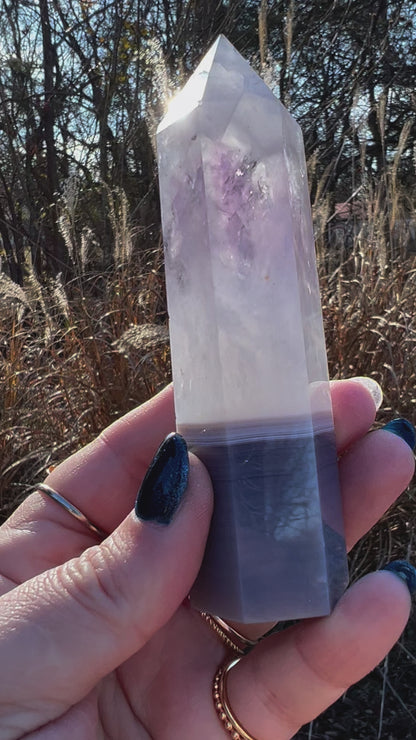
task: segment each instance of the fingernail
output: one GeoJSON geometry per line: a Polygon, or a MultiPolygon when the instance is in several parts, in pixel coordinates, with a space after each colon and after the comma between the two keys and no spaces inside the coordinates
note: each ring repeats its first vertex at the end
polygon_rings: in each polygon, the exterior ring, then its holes
{"type": "Polygon", "coordinates": [[[383,398],[383,393],[381,387],[378,382],[371,378],[363,376],[352,377],[351,380],[358,383],[362,385],[369,391],[372,396],[377,410],[379,409],[382,404],[383,398]]]}
{"type": "Polygon", "coordinates": [[[398,560],[387,564],[382,569],[393,573],[398,576],[401,580],[405,582],[411,595],[416,591],[416,570],[408,561],[402,560],[398,560]]]}
{"type": "Polygon", "coordinates": [[[138,493],[135,505],[135,513],[140,520],[151,521],[166,525],[170,523],[179,505],[187,486],[189,471],[189,461],[186,443],[182,436],[176,433],[171,433],[163,442],[156,453],[146,473],[138,493]]]}
{"type": "Polygon", "coordinates": [[[399,418],[391,421],[382,427],[382,429],[390,432],[402,438],[409,446],[413,451],[416,444],[416,431],[413,425],[406,419],[399,418]]]}

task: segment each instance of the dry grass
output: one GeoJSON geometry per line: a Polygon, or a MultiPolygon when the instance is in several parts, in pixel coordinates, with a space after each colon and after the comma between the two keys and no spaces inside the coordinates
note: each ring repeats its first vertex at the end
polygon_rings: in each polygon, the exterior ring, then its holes
{"type": "Polygon", "coordinates": [[[388,269],[382,270],[371,256],[353,253],[346,262],[330,275],[322,275],[323,306],[330,368],[332,377],[341,377],[366,374],[374,378],[382,385],[384,392],[384,403],[380,418],[403,415],[414,421],[415,408],[416,362],[415,358],[416,328],[414,312],[416,284],[416,272],[414,259],[394,262],[388,269]]]}
{"type": "MultiPolygon", "coordinates": [[[[0,273],[0,414],[0,453],[1,457],[0,512],[5,517],[29,490],[32,483],[42,478],[46,469],[92,439],[106,424],[155,393],[170,377],[161,248],[133,257],[131,229],[122,194],[117,194],[118,206],[109,198],[115,236],[115,266],[110,273],[88,273],[88,251],[94,244],[94,235],[83,231],[76,236],[71,210],[62,212],[61,227],[74,261],[77,277],[65,287],[58,279],[41,284],[29,272],[24,291],[0,273]]],[[[318,242],[323,308],[331,376],[340,378],[366,374],[381,382],[386,397],[379,418],[381,423],[401,414],[415,423],[416,353],[416,320],[415,315],[416,265],[413,259],[402,255],[406,235],[394,226],[395,244],[385,248],[381,259],[376,240],[382,229],[386,237],[385,219],[375,198],[367,206],[372,215],[371,226],[356,232],[353,244],[339,255],[324,250],[322,237],[318,242]]],[[[416,680],[416,631],[413,621],[386,663],[355,687],[315,723],[300,732],[298,738],[332,738],[404,740],[416,736],[416,710],[413,687],[416,680]]],[[[368,536],[357,545],[350,558],[353,579],[393,558],[416,558],[414,492],[411,488],[368,536]]],[[[330,216],[323,201],[315,211],[316,221],[325,226],[330,216]]]]}
{"type": "Polygon", "coordinates": [[[64,288],[58,281],[50,281],[41,287],[33,278],[25,291],[21,291],[4,279],[0,284],[1,292],[0,332],[2,348],[1,356],[0,403],[1,414],[0,445],[2,472],[0,487],[0,506],[4,516],[26,494],[31,483],[42,478],[48,465],[55,463],[89,441],[117,417],[155,393],[165,382],[170,370],[166,323],[164,284],[158,253],[144,256],[141,264],[131,264],[108,275],[88,276],[64,288]]]}

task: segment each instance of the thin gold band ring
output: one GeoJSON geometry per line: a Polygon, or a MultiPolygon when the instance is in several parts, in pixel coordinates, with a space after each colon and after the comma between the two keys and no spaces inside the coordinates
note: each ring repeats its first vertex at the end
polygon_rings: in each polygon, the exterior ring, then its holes
{"type": "Polygon", "coordinates": [[[42,492],[46,494],[75,518],[82,523],[92,532],[101,539],[103,539],[108,536],[103,530],[92,522],[76,507],[64,497],[48,485],[43,483],[40,483],[35,486],[34,490],[42,492]]]}

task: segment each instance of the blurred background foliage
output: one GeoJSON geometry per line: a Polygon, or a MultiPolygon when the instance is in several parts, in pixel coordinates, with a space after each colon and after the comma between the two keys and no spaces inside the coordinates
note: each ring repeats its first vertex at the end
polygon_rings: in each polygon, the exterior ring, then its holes
{"type": "MultiPolygon", "coordinates": [[[[395,0],[0,0],[0,461],[0,512],[4,518],[51,466],[90,440],[107,424],[157,391],[170,379],[170,366],[154,133],[170,97],[180,88],[217,35],[223,32],[256,69],[299,122],[304,135],[331,376],[369,375],[380,382],[385,393],[379,424],[399,414],[415,422],[416,346],[415,296],[416,292],[416,1],[395,0]]],[[[413,621],[387,661],[323,716],[299,733],[299,738],[331,738],[405,740],[416,737],[416,635],[413,621]]],[[[357,545],[350,557],[352,579],[396,557],[416,558],[414,490],[412,486],[377,527],[357,545]]]]}
{"type": "Polygon", "coordinates": [[[203,53],[219,33],[225,33],[243,55],[248,57],[302,126],[310,169],[311,201],[322,210],[321,229],[326,232],[328,219],[335,220],[337,203],[348,202],[356,219],[363,215],[357,204],[370,198],[386,215],[380,226],[381,245],[390,258],[398,255],[403,246],[393,233],[396,223],[413,216],[415,175],[416,54],[415,3],[407,0],[284,0],[273,2],[253,0],[161,0],[154,2],[143,0],[1,0],[0,17],[0,232],[5,266],[11,278],[22,285],[29,256],[37,274],[72,276],[86,257],[73,250],[58,225],[62,219],[80,240],[83,232],[94,236],[89,242],[88,259],[96,268],[107,269],[116,261],[114,224],[109,214],[111,192],[122,192],[134,234],[130,247],[135,253],[159,242],[159,211],[153,135],[171,94],[184,82],[203,53]]]}

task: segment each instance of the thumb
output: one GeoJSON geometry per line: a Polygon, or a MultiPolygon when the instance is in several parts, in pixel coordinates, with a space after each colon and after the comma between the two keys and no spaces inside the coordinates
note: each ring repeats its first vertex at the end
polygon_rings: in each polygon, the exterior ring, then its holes
{"type": "Polygon", "coordinates": [[[139,493],[136,508],[104,542],[87,550],[83,554],[20,585],[0,599],[0,664],[8,667],[0,676],[0,720],[3,726],[13,726],[18,707],[18,736],[58,716],[89,693],[99,680],[140,649],[171,617],[188,593],[200,567],[211,515],[212,493],[208,474],[198,459],[188,455],[183,438],[175,434],[169,436],[159,449],[146,475],[139,493]]]}

